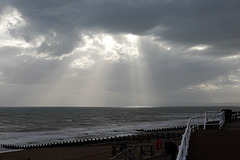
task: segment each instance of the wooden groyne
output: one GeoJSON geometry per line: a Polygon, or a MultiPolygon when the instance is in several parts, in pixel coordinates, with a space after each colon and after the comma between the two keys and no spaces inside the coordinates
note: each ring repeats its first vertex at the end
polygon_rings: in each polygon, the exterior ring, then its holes
{"type": "MultiPolygon", "coordinates": [[[[158,131],[156,132],[160,131],[164,131],[173,130],[179,130],[187,128],[186,127],[186,125],[182,126],[172,127],[165,128],[161,128],[151,129],[143,130],[141,131],[147,132],[153,132],[158,131]]],[[[142,130],[138,130],[140,131],[142,130]]]]}
{"type": "Polygon", "coordinates": [[[77,146],[93,144],[113,143],[132,142],[137,142],[150,141],[153,139],[178,139],[182,137],[182,133],[172,132],[168,132],[166,131],[177,130],[185,130],[183,129],[187,126],[177,126],[179,127],[161,128],[145,130],[137,130],[141,132],[140,134],[135,134],[123,136],[107,137],[103,138],[85,139],[76,140],[68,141],[55,142],[42,144],[19,145],[5,144],[1,144],[2,147],[9,149],[24,149],[43,148],[63,147],[72,146],[77,146]]]}

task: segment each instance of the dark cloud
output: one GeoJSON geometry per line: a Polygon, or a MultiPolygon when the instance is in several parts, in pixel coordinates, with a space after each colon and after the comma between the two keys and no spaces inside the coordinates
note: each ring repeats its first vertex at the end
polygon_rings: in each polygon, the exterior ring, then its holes
{"type": "Polygon", "coordinates": [[[121,33],[146,34],[147,31],[152,30],[152,35],[160,37],[166,41],[183,44],[188,46],[202,44],[211,45],[224,52],[211,53],[217,55],[223,55],[236,54],[239,49],[238,43],[240,35],[239,29],[240,25],[239,18],[240,12],[238,8],[240,2],[236,0],[224,1],[209,1],[205,0],[201,1],[191,1],[187,0],[181,1],[158,1],[154,0],[146,1],[141,0],[137,2],[124,0],[116,1],[103,0],[101,1],[77,1],[73,0],[69,1],[52,1],[44,0],[40,1],[22,0],[17,1],[12,1],[11,4],[19,10],[27,21],[28,25],[20,30],[12,30],[11,34],[17,36],[21,36],[28,42],[34,40],[37,36],[42,35],[46,37],[45,41],[37,48],[37,52],[46,52],[54,56],[66,54],[72,51],[81,39],[80,33],[89,32],[95,32],[100,30],[111,33],[121,33]],[[159,31],[156,27],[163,28],[159,31]]]}
{"type": "Polygon", "coordinates": [[[72,15],[68,12],[71,12],[71,8],[68,9],[66,2],[62,1],[50,1],[52,2],[46,1],[18,1],[12,1],[11,5],[17,9],[21,14],[27,24],[26,26],[19,28],[15,28],[10,30],[10,34],[14,37],[23,38],[27,42],[32,43],[42,37],[43,37],[43,41],[41,41],[41,45],[36,48],[37,53],[43,53],[48,54],[51,56],[56,57],[60,56],[64,54],[68,54],[76,47],[80,40],[79,34],[77,28],[80,26],[75,26],[74,22],[72,15]]]}

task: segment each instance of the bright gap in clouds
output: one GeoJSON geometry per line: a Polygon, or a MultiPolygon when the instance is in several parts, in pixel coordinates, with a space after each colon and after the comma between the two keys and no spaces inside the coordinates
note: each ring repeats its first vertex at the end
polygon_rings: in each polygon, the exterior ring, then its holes
{"type": "Polygon", "coordinates": [[[26,25],[26,22],[22,17],[21,13],[16,9],[10,6],[6,7],[8,8],[5,8],[0,17],[0,30],[7,32],[10,28],[11,29],[18,27],[21,27],[26,25]]]}
{"type": "Polygon", "coordinates": [[[210,47],[209,45],[198,45],[191,47],[190,50],[196,50],[201,51],[206,49],[210,47]]]}
{"type": "Polygon", "coordinates": [[[105,50],[108,51],[112,50],[112,49],[116,43],[114,39],[111,37],[113,36],[107,35],[102,38],[102,43],[105,47],[105,50]]]}
{"type": "Polygon", "coordinates": [[[115,62],[126,61],[133,59],[138,58],[139,54],[137,46],[137,42],[138,36],[127,34],[129,35],[119,35],[101,34],[97,34],[89,35],[86,34],[82,35],[84,43],[84,45],[77,48],[72,52],[79,57],[75,59],[70,66],[73,68],[78,68],[85,69],[91,67],[96,63],[100,61],[103,61],[107,63],[111,63],[115,62]]]}
{"type": "Polygon", "coordinates": [[[22,17],[21,13],[16,9],[11,6],[7,6],[1,13],[0,18],[0,47],[12,47],[27,48],[31,47],[31,45],[23,40],[14,38],[9,35],[9,30],[10,30],[26,26],[27,24],[25,20],[22,17]]]}

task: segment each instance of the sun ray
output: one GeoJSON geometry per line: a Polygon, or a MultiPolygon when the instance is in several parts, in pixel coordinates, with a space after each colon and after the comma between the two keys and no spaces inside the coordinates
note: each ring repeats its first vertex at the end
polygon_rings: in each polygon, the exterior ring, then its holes
{"type": "Polygon", "coordinates": [[[76,56],[55,83],[55,84],[49,87],[48,93],[41,98],[41,100],[45,99],[46,103],[58,105],[83,105],[87,106],[108,105],[114,105],[113,103],[118,101],[125,105],[150,106],[149,89],[151,86],[149,82],[150,78],[147,65],[142,56],[137,49],[139,37],[132,35],[120,35],[126,40],[123,42],[116,42],[111,35],[99,36],[95,36],[93,40],[86,36],[86,45],[81,48],[78,48],[71,54],[76,56]],[[125,56],[121,61],[107,60],[105,53],[106,49],[113,50],[120,56],[125,56]],[[102,52],[103,55],[97,55],[101,59],[94,58],[95,51],[102,52]],[[92,45],[96,40],[99,44],[103,43],[105,47],[95,45],[93,50],[92,45]],[[116,48],[115,44],[121,45],[121,48],[116,48]],[[123,48],[132,48],[129,50],[120,50],[123,48]],[[126,72],[118,73],[121,70],[126,72]],[[83,53],[88,53],[83,56],[83,53]],[[116,74],[119,79],[116,79],[116,74]]]}

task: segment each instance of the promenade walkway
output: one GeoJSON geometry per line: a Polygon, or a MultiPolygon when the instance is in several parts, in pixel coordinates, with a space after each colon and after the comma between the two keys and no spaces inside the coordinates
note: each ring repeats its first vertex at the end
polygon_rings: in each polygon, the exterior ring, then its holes
{"type": "Polygon", "coordinates": [[[201,129],[192,134],[190,141],[189,153],[187,159],[188,160],[240,160],[240,120],[237,120],[232,122],[228,122],[224,124],[223,129],[207,129],[205,130],[201,129]]]}

